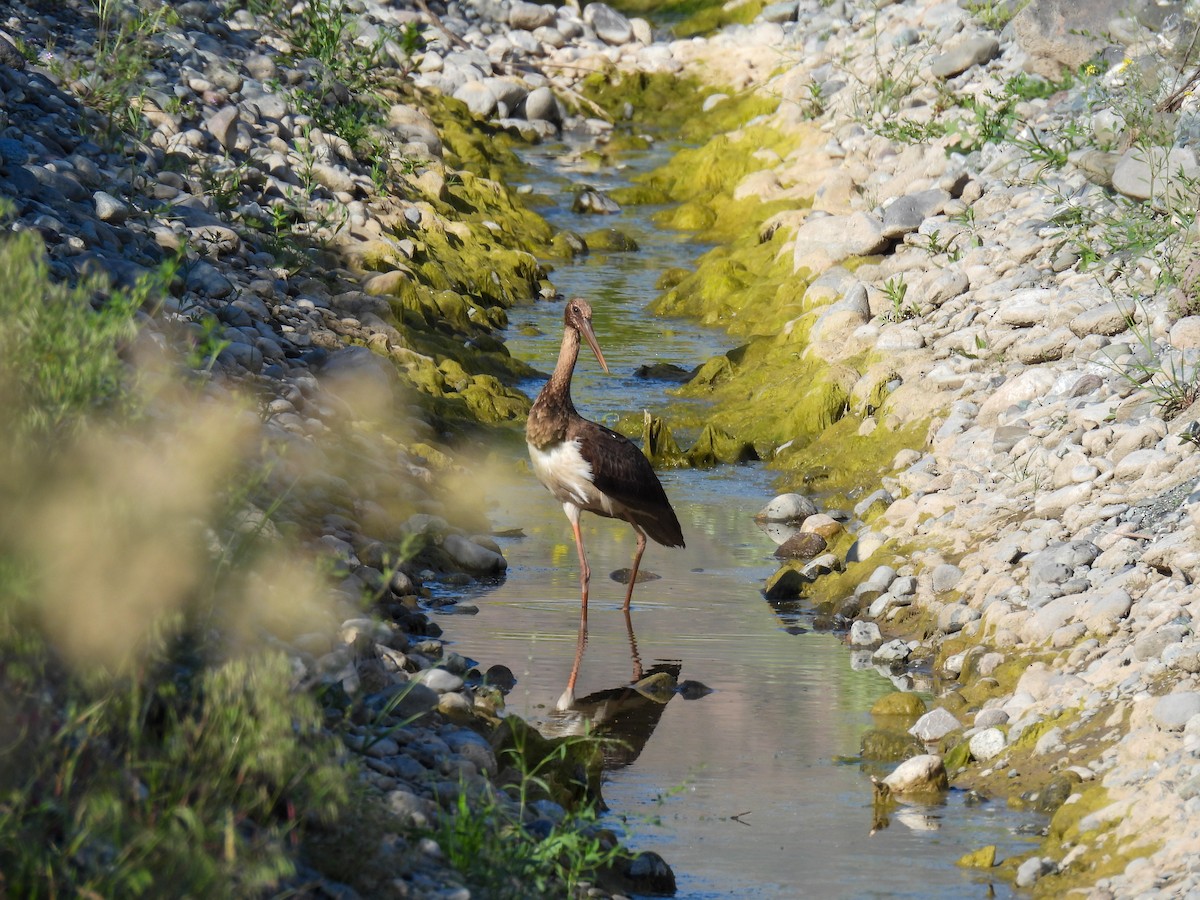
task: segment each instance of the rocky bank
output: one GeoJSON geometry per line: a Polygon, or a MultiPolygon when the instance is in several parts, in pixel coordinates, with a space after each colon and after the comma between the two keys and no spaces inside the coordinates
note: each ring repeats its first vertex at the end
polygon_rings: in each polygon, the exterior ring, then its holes
{"type": "Polygon", "coordinates": [[[840,617],[860,658],[933,690],[935,707],[911,728],[935,788],[949,767],[953,783],[1051,812],[1046,841],[1035,857],[1005,862],[1017,884],[1044,895],[1182,897],[1198,887],[1194,849],[1200,836],[1196,614],[1197,508],[1195,286],[1195,60],[1187,54],[1196,26],[1179,6],[1072,5],[1036,1],[1027,5],[930,3],[772,4],[756,23],[689,46],[687,54],[720,70],[726,82],[780,98],[779,109],[727,137],[734,144],[755,129],[758,165],[722,186],[723,203],[752,196],[773,207],[738,251],[711,256],[657,302],[662,310],[710,315],[750,338],[747,347],[705,366],[689,388],[725,404],[713,421],[758,446],[802,493],[822,492],[832,512],[800,527],[824,536],[836,552],[787,563],[766,585],[774,603],[796,598],[840,617]]]}

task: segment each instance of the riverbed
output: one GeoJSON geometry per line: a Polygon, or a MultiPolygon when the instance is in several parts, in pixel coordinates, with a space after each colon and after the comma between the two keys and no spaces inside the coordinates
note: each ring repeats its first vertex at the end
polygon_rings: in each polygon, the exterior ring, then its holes
{"type": "MultiPolygon", "coordinates": [[[[762,464],[664,472],[660,476],[682,523],[688,547],[676,551],[650,544],[642,568],[658,577],[637,585],[628,623],[621,609],[625,588],[608,575],[630,565],[635,536],[627,524],[585,515],[582,528],[593,573],[588,634],[572,709],[559,709],[576,652],[579,617],[578,566],[570,529],[560,507],[516,459],[486,486],[486,500],[496,529],[519,529],[523,535],[501,541],[510,566],[505,581],[467,597],[479,614],[442,619],[457,653],[509,666],[518,680],[507,706],[549,734],[583,734],[593,721],[628,745],[612,759],[603,792],[611,825],[628,829],[633,847],[659,851],[676,870],[680,897],[986,897],[1007,895],[1008,886],[954,865],[962,853],[996,843],[1001,859],[1030,846],[1037,820],[1009,811],[1002,800],[975,805],[957,791],[938,806],[903,806],[891,816],[889,827],[872,832],[871,769],[855,759],[873,701],[897,687],[873,666],[857,671],[841,635],[816,631],[802,611],[776,611],[761,595],[763,580],[774,568],[774,541],[753,523],[753,515],[772,495],[772,473],[762,464]],[[631,680],[659,665],[697,687],[658,703],[626,688],[631,680]]],[[[557,167],[552,146],[529,158],[539,178],[562,187],[562,203],[542,212],[559,226],[581,231],[613,223],[634,235],[642,249],[636,253],[586,257],[553,273],[562,296],[584,295],[594,306],[596,331],[612,372],[606,377],[586,350],[576,370],[572,394],[583,415],[613,424],[621,414],[668,411],[670,383],[634,377],[638,365],[661,362],[690,368],[732,346],[728,336],[687,321],[656,319],[645,310],[664,267],[687,265],[704,249],[676,233],[659,231],[650,220],[653,209],[628,210],[603,220],[570,213],[570,189],[581,176],[557,167]]],[[[562,302],[547,301],[513,311],[509,350],[544,372],[552,368],[561,335],[562,302]]],[[[604,189],[665,157],[662,148],[643,156],[630,171],[585,177],[587,185],[604,189]]],[[[521,386],[532,396],[541,385],[535,380],[521,386]]]]}

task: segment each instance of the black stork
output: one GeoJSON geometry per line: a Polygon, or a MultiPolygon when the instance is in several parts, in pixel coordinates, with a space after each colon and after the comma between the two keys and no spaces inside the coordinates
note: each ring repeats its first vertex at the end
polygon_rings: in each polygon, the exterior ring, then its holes
{"type": "Polygon", "coordinates": [[[555,370],[535,401],[527,419],[526,436],[533,468],[540,481],[562,505],[570,522],[579,556],[582,610],[580,635],[585,635],[590,574],[579,523],[582,510],[628,522],[637,534],[637,544],[623,607],[628,612],[639,566],[649,537],[667,547],[685,547],[679,521],[649,461],[632,441],[619,433],[581,417],[571,399],[570,386],[582,339],[586,340],[605,373],[609,371],[593,330],[591,306],[581,298],[573,298],[565,306],[563,340],[555,370]]]}

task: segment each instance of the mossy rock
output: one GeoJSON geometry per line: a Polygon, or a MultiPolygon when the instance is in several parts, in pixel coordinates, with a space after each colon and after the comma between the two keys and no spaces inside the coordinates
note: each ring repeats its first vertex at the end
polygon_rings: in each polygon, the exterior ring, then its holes
{"type": "Polygon", "coordinates": [[[656,289],[661,291],[670,289],[678,284],[690,274],[688,270],[681,267],[670,267],[662,271],[655,284],[656,289]]]}
{"type": "Polygon", "coordinates": [[[637,252],[640,248],[635,238],[627,232],[621,229],[613,227],[598,229],[587,233],[583,236],[589,249],[596,252],[637,252]]]}
{"type": "Polygon", "coordinates": [[[1054,814],[1076,790],[1083,780],[1076,772],[1066,771],[1054,776],[1041,788],[1022,796],[1022,800],[1032,809],[1050,815],[1054,814]]]}
{"type": "Polygon", "coordinates": [[[704,429],[693,446],[685,454],[688,463],[695,468],[707,468],[720,464],[741,463],[758,459],[758,455],[751,444],[720,428],[709,424],[704,429]]]}
{"type": "Polygon", "coordinates": [[[477,375],[472,379],[470,384],[458,392],[478,422],[491,423],[520,422],[527,416],[530,408],[530,401],[525,395],[506,387],[491,375],[477,375]]]}
{"type": "Polygon", "coordinates": [[[928,710],[925,702],[917,693],[905,691],[894,691],[880,697],[872,706],[871,711],[872,716],[890,716],[915,719],[924,714],[928,710]]]}
{"type": "Polygon", "coordinates": [[[997,850],[996,845],[988,845],[966,853],[955,862],[957,866],[965,868],[975,868],[988,869],[996,866],[997,850]]]}
{"type": "Polygon", "coordinates": [[[950,749],[944,756],[944,765],[949,774],[964,768],[971,762],[971,754],[969,745],[969,741],[961,741],[950,749]]]}
{"type": "Polygon", "coordinates": [[[688,461],[685,455],[676,442],[669,426],[659,417],[652,417],[643,436],[643,452],[655,468],[673,468],[686,465],[688,461]]]}
{"type": "Polygon", "coordinates": [[[654,220],[657,224],[677,230],[686,231],[702,231],[710,228],[717,222],[717,215],[709,205],[696,201],[691,201],[659,215],[655,216],[654,220]]]}
{"type": "Polygon", "coordinates": [[[612,199],[624,207],[647,205],[664,205],[672,201],[668,192],[662,186],[648,185],[631,185],[613,189],[609,194],[612,199]]]}
{"type": "Polygon", "coordinates": [[[559,231],[553,237],[548,248],[548,255],[555,259],[572,259],[584,255],[589,251],[589,247],[584,237],[573,231],[559,231]]]}
{"type": "Polygon", "coordinates": [[[900,731],[872,728],[865,732],[860,741],[860,752],[863,759],[880,762],[899,762],[923,754],[927,752],[922,741],[914,736],[900,731]]]}
{"type": "Polygon", "coordinates": [[[763,593],[767,600],[786,600],[798,598],[806,585],[810,583],[809,579],[801,573],[798,566],[793,563],[789,563],[784,565],[769,577],[766,582],[763,593]]]}

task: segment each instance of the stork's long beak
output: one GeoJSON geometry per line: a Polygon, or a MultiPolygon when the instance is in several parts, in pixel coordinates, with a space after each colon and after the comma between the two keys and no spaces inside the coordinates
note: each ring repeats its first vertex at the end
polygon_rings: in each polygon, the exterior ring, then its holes
{"type": "Polygon", "coordinates": [[[599,362],[604,372],[608,374],[609,370],[593,330],[590,320],[584,319],[580,331],[599,362]]]}

